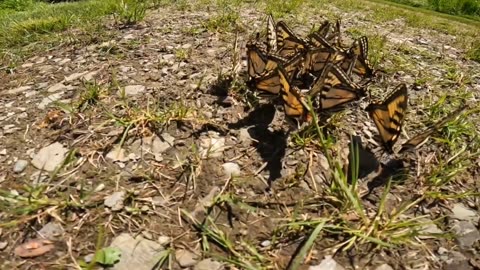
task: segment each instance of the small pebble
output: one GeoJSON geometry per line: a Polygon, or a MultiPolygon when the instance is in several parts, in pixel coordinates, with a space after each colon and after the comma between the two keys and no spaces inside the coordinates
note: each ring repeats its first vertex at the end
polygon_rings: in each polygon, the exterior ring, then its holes
{"type": "Polygon", "coordinates": [[[24,171],[28,164],[28,161],[24,160],[18,160],[15,164],[13,170],[15,173],[19,173],[24,171]]]}

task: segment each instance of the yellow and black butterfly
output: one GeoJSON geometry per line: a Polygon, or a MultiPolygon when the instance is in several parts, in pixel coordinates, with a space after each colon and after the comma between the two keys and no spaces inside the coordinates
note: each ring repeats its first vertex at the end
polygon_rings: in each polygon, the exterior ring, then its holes
{"type": "Polygon", "coordinates": [[[285,114],[288,116],[298,118],[305,118],[308,111],[308,107],[304,101],[300,92],[298,88],[294,86],[292,86],[289,80],[285,71],[282,66],[279,66],[278,71],[280,82],[282,86],[281,95],[284,102],[285,114]]]}
{"type": "Polygon", "coordinates": [[[327,39],[317,32],[311,33],[308,37],[309,44],[314,48],[334,48],[334,47],[327,39]]]}
{"type": "Polygon", "coordinates": [[[444,126],[449,122],[450,122],[457,118],[464,110],[469,107],[463,105],[439,121],[435,123],[424,131],[405,142],[399,152],[400,153],[410,150],[414,150],[422,145],[428,140],[430,136],[437,132],[444,126]]]}
{"type": "Polygon", "coordinates": [[[328,42],[336,46],[340,46],[341,45],[340,40],[340,20],[337,20],[334,27],[329,21],[324,21],[320,26],[318,30],[309,35],[310,41],[314,47],[317,45],[315,40],[312,40],[314,35],[317,37],[321,37],[327,41],[328,42]]]}
{"type": "Polygon", "coordinates": [[[248,73],[250,77],[255,79],[263,76],[275,69],[278,65],[278,61],[275,61],[275,59],[270,59],[254,44],[247,44],[247,63],[248,73]]]}
{"type": "Polygon", "coordinates": [[[247,45],[248,51],[247,50],[248,73],[255,88],[273,94],[277,94],[281,91],[281,86],[277,69],[280,64],[284,66],[285,74],[291,80],[296,73],[300,63],[304,59],[299,54],[293,57],[289,60],[281,57],[269,54],[264,54],[259,48],[254,45],[247,45]]]}
{"type": "Polygon", "coordinates": [[[317,97],[319,110],[323,110],[335,108],[350,102],[356,100],[365,95],[365,90],[350,80],[349,78],[341,68],[329,62],[325,67],[321,74],[314,83],[307,95],[311,97],[317,97]]]}
{"type": "Polygon", "coordinates": [[[351,65],[353,66],[352,71],[360,76],[369,78],[375,75],[373,68],[368,60],[368,40],[365,36],[356,40],[353,45],[349,50],[349,57],[345,59],[344,63],[342,64],[342,68],[346,68],[351,65]]]}
{"type": "Polygon", "coordinates": [[[336,51],[332,48],[315,48],[311,49],[308,49],[304,57],[302,66],[300,70],[300,74],[306,74],[311,73],[316,74],[320,72],[325,68],[326,64],[332,61],[336,55],[336,51]]]}
{"type": "Polygon", "coordinates": [[[331,25],[329,21],[327,20],[326,20],[319,26],[318,30],[313,33],[313,34],[317,34],[322,37],[326,37],[329,33],[331,29],[331,25]]]}
{"type": "Polygon", "coordinates": [[[397,140],[400,134],[406,111],[408,102],[408,94],[406,84],[401,84],[381,103],[372,103],[367,106],[366,110],[370,115],[374,122],[379,132],[380,137],[387,151],[392,152],[392,147],[397,140]]]}
{"type": "Polygon", "coordinates": [[[334,26],[332,27],[333,29],[325,36],[326,40],[333,44],[339,48],[341,48],[341,29],[340,20],[336,20],[336,22],[334,26]]]}
{"type": "Polygon", "coordinates": [[[267,18],[267,52],[269,53],[273,53],[277,52],[277,36],[276,25],[272,15],[270,13],[267,18]]]}
{"type": "Polygon", "coordinates": [[[294,34],[292,30],[282,21],[279,21],[276,26],[277,46],[277,54],[283,57],[289,58],[290,57],[297,54],[299,52],[305,51],[308,46],[307,42],[303,39],[294,34]]]}

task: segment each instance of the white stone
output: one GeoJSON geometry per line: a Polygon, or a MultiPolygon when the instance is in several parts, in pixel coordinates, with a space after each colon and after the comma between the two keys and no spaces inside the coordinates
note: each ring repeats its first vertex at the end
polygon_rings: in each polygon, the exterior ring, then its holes
{"type": "Polygon", "coordinates": [[[122,233],[114,239],[110,246],[120,249],[121,253],[121,257],[119,262],[115,264],[109,269],[116,270],[149,270],[154,269],[157,264],[159,259],[164,251],[164,248],[157,242],[145,239],[140,236],[133,238],[129,233],[122,233]]]}
{"type": "Polygon", "coordinates": [[[132,96],[140,94],[144,92],[146,88],[142,85],[130,85],[125,87],[125,95],[130,96],[132,96]]]}
{"type": "Polygon", "coordinates": [[[58,142],[52,144],[39,150],[37,154],[35,154],[32,160],[32,165],[38,169],[42,169],[50,172],[56,169],[56,167],[60,165],[64,160],[65,156],[69,149],[64,148],[63,145],[58,142]]]}
{"type": "Polygon", "coordinates": [[[227,163],[222,164],[222,166],[224,170],[225,175],[228,177],[233,177],[241,175],[241,170],[239,165],[235,163],[231,162],[227,162],[227,163]]]}

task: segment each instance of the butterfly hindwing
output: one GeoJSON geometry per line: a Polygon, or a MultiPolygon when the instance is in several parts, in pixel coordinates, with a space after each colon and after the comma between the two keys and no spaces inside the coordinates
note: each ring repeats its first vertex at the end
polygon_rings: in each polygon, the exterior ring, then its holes
{"type": "Polygon", "coordinates": [[[281,94],[284,102],[285,114],[291,117],[299,117],[303,116],[306,112],[305,106],[300,93],[298,89],[294,86],[292,86],[289,80],[285,71],[281,66],[278,70],[279,78],[280,82],[282,86],[282,92],[281,94]]]}
{"type": "Polygon", "coordinates": [[[358,99],[365,94],[364,89],[353,83],[341,68],[336,65],[328,63],[325,67],[321,74],[314,83],[311,89],[308,93],[309,96],[314,97],[319,96],[317,99],[321,110],[334,108],[358,99]]]}
{"type": "Polygon", "coordinates": [[[255,88],[259,90],[267,92],[272,94],[276,94],[280,93],[282,87],[279,76],[278,69],[279,68],[275,68],[275,69],[271,71],[267,74],[259,78],[255,79],[254,80],[255,88]]]}
{"type": "Polygon", "coordinates": [[[335,50],[328,48],[313,48],[315,49],[310,49],[305,53],[304,60],[301,73],[306,75],[308,72],[312,73],[316,73],[322,71],[327,63],[331,62],[332,59],[335,54],[335,50]]]}
{"type": "Polygon", "coordinates": [[[386,149],[391,153],[393,145],[399,137],[407,108],[408,100],[408,94],[406,84],[400,84],[391,95],[386,98],[382,103],[373,103],[367,106],[366,110],[370,115],[374,122],[378,130],[381,139],[386,149]]]}

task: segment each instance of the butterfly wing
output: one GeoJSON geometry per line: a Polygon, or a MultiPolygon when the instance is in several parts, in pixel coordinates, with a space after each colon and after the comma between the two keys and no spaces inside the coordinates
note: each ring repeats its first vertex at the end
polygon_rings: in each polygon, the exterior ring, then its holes
{"type": "Polygon", "coordinates": [[[276,94],[280,93],[281,87],[282,87],[279,76],[278,72],[278,68],[275,68],[275,69],[271,71],[263,76],[254,80],[255,88],[259,90],[267,92],[272,94],[276,94]]]}
{"type": "Polygon", "coordinates": [[[312,73],[316,73],[322,71],[328,62],[330,62],[332,58],[335,54],[334,50],[330,48],[316,48],[314,49],[309,49],[305,54],[304,60],[301,73],[303,74],[312,73]]]}
{"type": "Polygon", "coordinates": [[[280,82],[282,86],[282,97],[284,102],[285,114],[291,117],[300,117],[304,115],[306,111],[306,107],[303,101],[300,93],[297,88],[291,85],[288,79],[286,71],[282,68],[279,68],[278,71],[280,82]]]}
{"type": "Polygon", "coordinates": [[[322,37],[326,37],[330,31],[331,27],[331,25],[329,21],[327,20],[321,24],[319,28],[314,34],[316,34],[322,37]]]}
{"type": "Polygon", "coordinates": [[[354,61],[353,69],[352,71],[360,76],[365,77],[371,77],[375,74],[373,68],[368,60],[368,39],[364,36],[355,41],[350,51],[350,61],[354,61]]]}
{"type": "Polygon", "coordinates": [[[269,13],[267,20],[267,51],[270,53],[276,52],[277,50],[277,36],[276,25],[272,15],[270,14],[269,13]]]}
{"type": "Polygon", "coordinates": [[[329,109],[337,107],[358,99],[364,95],[365,91],[350,80],[343,70],[336,65],[329,63],[325,67],[321,74],[314,83],[311,89],[308,93],[309,96],[314,97],[319,95],[319,105],[320,109],[329,109]]]}
{"type": "Polygon", "coordinates": [[[317,32],[314,32],[308,36],[308,38],[310,45],[314,48],[329,48],[333,46],[324,38],[326,37],[322,36],[323,35],[317,32]]]}
{"type": "Polygon", "coordinates": [[[302,39],[295,35],[291,29],[282,21],[278,22],[276,27],[277,43],[278,48],[277,52],[280,56],[288,58],[294,55],[298,52],[303,51],[307,48],[307,44],[305,40],[302,39]]]}
{"type": "MultiPolygon", "coordinates": [[[[249,44],[247,44],[247,59],[248,73],[251,78],[256,78],[260,77],[264,74],[267,69],[267,64],[268,60],[267,58],[260,50],[257,46],[249,44]]],[[[274,68],[273,66],[269,66],[268,69],[274,68]]],[[[268,64],[271,65],[275,65],[272,63],[268,64]]]]}
{"type": "Polygon", "coordinates": [[[450,114],[443,118],[427,129],[419,134],[413,137],[403,144],[401,149],[399,153],[409,150],[415,149],[427,141],[429,137],[439,130],[448,123],[452,121],[460,115],[467,107],[463,105],[450,114]]]}
{"type": "Polygon", "coordinates": [[[290,60],[284,62],[283,66],[286,73],[288,79],[291,80],[295,77],[296,77],[298,72],[301,67],[304,60],[304,54],[300,52],[290,58],[290,60]]]}
{"type": "Polygon", "coordinates": [[[406,84],[400,84],[389,97],[381,103],[373,103],[367,106],[366,110],[370,115],[374,122],[379,132],[381,140],[388,151],[392,152],[392,147],[398,138],[400,134],[406,111],[408,102],[408,96],[406,84]]]}

